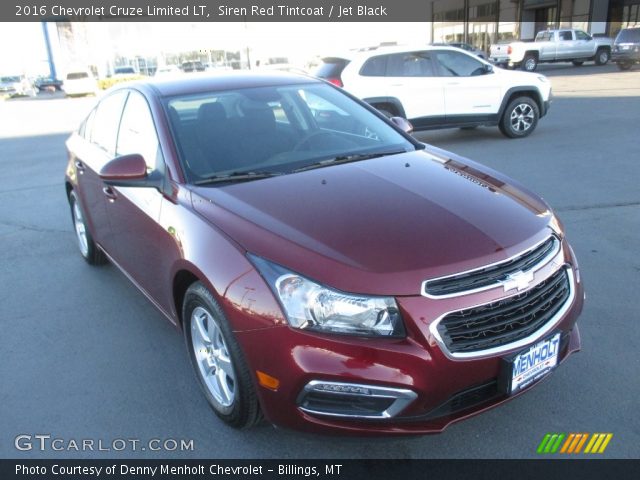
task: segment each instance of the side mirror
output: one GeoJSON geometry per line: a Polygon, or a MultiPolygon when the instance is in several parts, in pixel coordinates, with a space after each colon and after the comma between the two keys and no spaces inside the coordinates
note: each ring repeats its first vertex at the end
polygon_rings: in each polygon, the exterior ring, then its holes
{"type": "Polygon", "coordinates": [[[494,68],[493,66],[489,64],[485,64],[484,67],[485,74],[493,73],[494,72],[494,68]]]}
{"type": "Polygon", "coordinates": [[[413,132],[413,127],[411,123],[406,119],[402,117],[395,116],[390,118],[390,121],[406,133],[409,134],[409,133],[413,132]]]}
{"type": "Polygon", "coordinates": [[[129,154],[115,158],[106,164],[99,173],[101,179],[106,185],[125,187],[144,187],[155,188],[162,192],[164,187],[163,175],[156,170],[148,174],[146,162],[140,154],[129,154]]]}

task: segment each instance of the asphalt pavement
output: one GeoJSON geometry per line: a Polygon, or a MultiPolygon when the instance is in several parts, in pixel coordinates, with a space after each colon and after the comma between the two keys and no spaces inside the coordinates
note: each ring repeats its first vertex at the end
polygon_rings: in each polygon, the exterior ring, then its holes
{"type": "Polygon", "coordinates": [[[553,107],[528,139],[508,140],[496,128],[458,129],[419,133],[416,137],[503,171],[542,195],[559,213],[579,260],[588,300],[579,322],[584,350],[570,358],[545,382],[508,404],[450,427],[443,434],[408,438],[345,438],[296,433],[264,424],[247,432],[227,428],[213,415],[199,390],[181,336],[114,266],[90,268],[78,254],[64,192],[65,139],[89,108],[94,99],[43,99],[0,102],[0,373],[0,458],[66,457],[71,458],[165,458],[536,458],[535,449],[546,432],[610,432],[614,434],[604,457],[640,458],[640,423],[637,416],[640,393],[640,321],[636,299],[640,276],[640,150],[638,141],[640,113],[640,71],[618,72],[614,66],[577,68],[553,65],[540,70],[550,76],[554,89],[553,107]],[[109,446],[113,439],[160,439],[193,440],[193,451],[91,451],[15,450],[14,441],[19,434],[47,434],[68,440],[101,439],[109,446]]]}

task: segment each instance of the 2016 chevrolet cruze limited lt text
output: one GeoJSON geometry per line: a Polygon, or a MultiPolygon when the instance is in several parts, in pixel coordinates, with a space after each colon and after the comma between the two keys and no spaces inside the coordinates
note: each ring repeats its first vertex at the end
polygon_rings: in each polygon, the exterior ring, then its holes
{"type": "Polygon", "coordinates": [[[123,85],[107,92],[68,141],[69,161],[66,173],[66,189],[81,255],[92,265],[111,261],[182,331],[199,384],[216,414],[233,427],[249,427],[263,418],[284,427],[321,432],[404,434],[438,432],[449,424],[502,403],[533,386],[581,346],[576,322],[584,300],[578,265],[557,218],[545,202],[516,182],[482,165],[416,141],[404,131],[410,126],[400,118],[390,119],[336,87],[317,79],[287,74],[255,75],[247,73],[150,81],[123,85]]]}

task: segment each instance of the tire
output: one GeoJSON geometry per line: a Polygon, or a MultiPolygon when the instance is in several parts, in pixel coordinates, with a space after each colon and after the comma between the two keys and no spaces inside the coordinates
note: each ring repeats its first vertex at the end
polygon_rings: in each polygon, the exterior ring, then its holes
{"type": "Polygon", "coordinates": [[[610,51],[605,48],[601,48],[596,52],[595,61],[596,65],[606,65],[610,59],[610,51]]]}
{"type": "Polygon", "coordinates": [[[538,60],[536,56],[532,54],[526,54],[522,62],[522,63],[521,67],[523,71],[532,72],[536,70],[538,64],[538,60]]]}
{"type": "Polygon", "coordinates": [[[69,195],[69,201],[74,229],[80,252],[85,261],[91,265],[101,265],[107,263],[107,259],[104,253],[96,245],[86,224],[86,217],[75,192],[72,190],[69,195]]]}
{"type": "Polygon", "coordinates": [[[186,292],[182,308],[183,328],[187,348],[191,362],[201,387],[209,404],[218,417],[234,428],[248,428],[258,423],[262,417],[251,374],[241,349],[218,302],[202,283],[196,281],[186,292]]]}
{"type": "Polygon", "coordinates": [[[578,67],[583,65],[584,63],[584,61],[581,61],[573,60],[572,63],[574,66],[578,67]]]}
{"type": "Polygon", "coordinates": [[[535,130],[539,119],[539,108],[536,102],[530,97],[522,96],[516,98],[509,103],[504,112],[499,125],[500,131],[506,136],[510,138],[522,138],[527,136],[535,130]]]}
{"type": "Polygon", "coordinates": [[[632,64],[630,63],[617,63],[617,66],[619,70],[623,71],[627,71],[631,69],[632,68],[632,64]]]}

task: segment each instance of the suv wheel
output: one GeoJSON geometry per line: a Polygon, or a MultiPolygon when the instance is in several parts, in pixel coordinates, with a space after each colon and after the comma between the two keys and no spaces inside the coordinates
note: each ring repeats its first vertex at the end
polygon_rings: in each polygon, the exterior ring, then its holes
{"type": "Polygon", "coordinates": [[[229,425],[236,428],[247,428],[259,422],[261,418],[260,408],[250,372],[240,348],[221,308],[213,296],[202,283],[196,282],[186,291],[182,313],[184,321],[183,330],[191,362],[206,398],[217,416],[229,425]]]}
{"type": "Polygon", "coordinates": [[[516,98],[509,103],[504,112],[499,125],[501,132],[506,136],[510,138],[520,138],[528,136],[536,128],[539,117],[539,108],[535,101],[529,97],[522,96],[516,98]]]}
{"type": "Polygon", "coordinates": [[[632,66],[632,64],[630,63],[618,63],[617,65],[619,70],[624,71],[630,70],[632,66]]]}
{"type": "Polygon", "coordinates": [[[598,65],[603,65],[607,64],[610,58],[610,54],[608,50],[603,48],[597,51],[596,56],[595,63],[598,65]]]}
{"type": "Polygon", "coordinates": [[[522,68],[524,71],[531,72],[535,71],[537,67],[538,61],[537,57],[535,55],[531,54],[526,54],[522,63],[522,68]]]}
{"type": "Polygon", "coordinates": [[[88,229],[83,211],[75,191],[72,190],[69,195],[69,201],[73,225],[79,249],[82,256],[90,265],[98,265],[105,264],[107,260],[104,254],[95,243],[88,229]]]}

